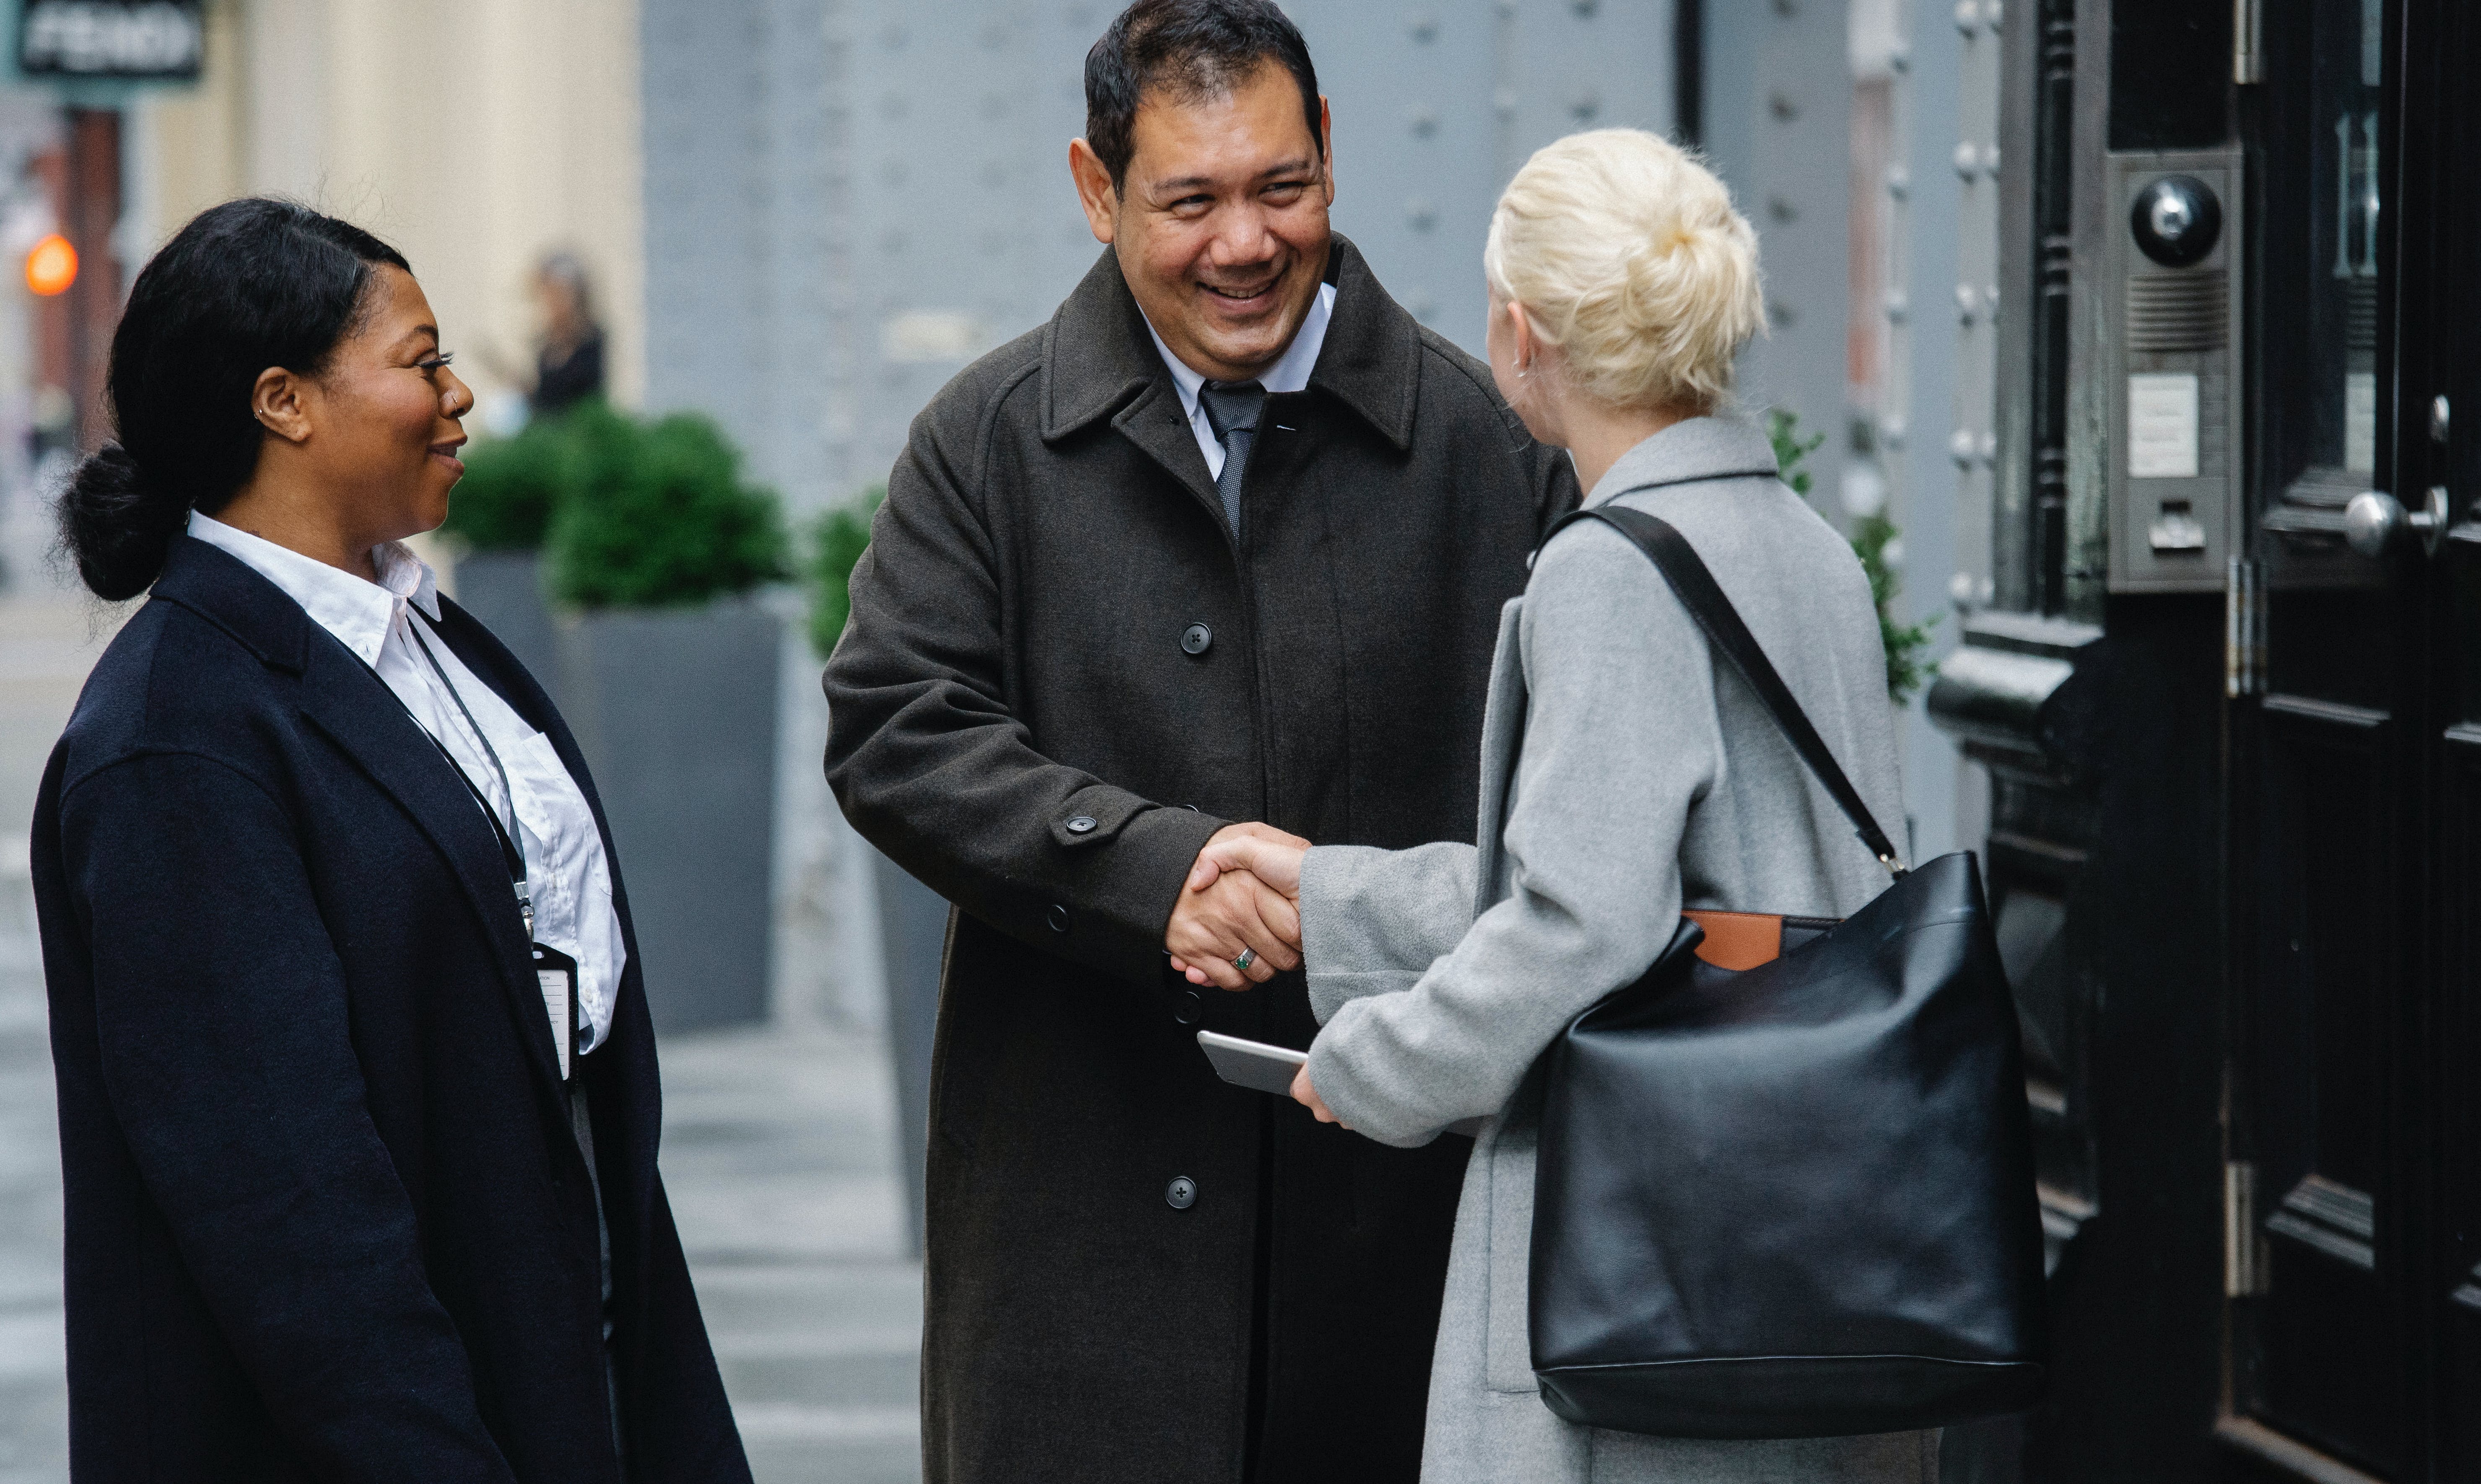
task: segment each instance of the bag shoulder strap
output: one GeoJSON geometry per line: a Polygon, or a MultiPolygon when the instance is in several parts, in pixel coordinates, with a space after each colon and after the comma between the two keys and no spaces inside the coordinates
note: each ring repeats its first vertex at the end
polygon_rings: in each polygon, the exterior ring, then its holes
{"type": "Polygon", "coordinates": [[[1676,596],[1711,642],[1758,695],[1790,744],[1852,823],[1860,840],[1897,879],[1908,870],[1796,700],[1689,541],[1669,523],[1645,512],[1607,504],[1575,510],[1554,523],[1543,543],[1575,520],[1597,519],[1628,538],[1663,575],[1676,596]]]}

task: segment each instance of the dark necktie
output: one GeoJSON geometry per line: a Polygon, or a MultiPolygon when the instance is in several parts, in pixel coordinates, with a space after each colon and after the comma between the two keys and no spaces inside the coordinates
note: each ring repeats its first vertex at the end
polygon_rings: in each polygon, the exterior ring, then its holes
{"type": "Polygon", "coordinates": [[[1241,484],[1248,455],[1267,394],[1261,381],[1234,383],[1206,381],[1198,394],[1211,427],[1225,451],[1225,460],[1215,484],[1236,540],[1240,533],[1241,484]]]}

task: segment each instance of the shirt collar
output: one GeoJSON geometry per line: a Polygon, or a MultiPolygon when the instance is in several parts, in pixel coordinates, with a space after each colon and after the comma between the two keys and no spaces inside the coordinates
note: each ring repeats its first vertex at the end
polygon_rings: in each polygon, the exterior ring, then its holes
{"type": "MultiPolygon", "coordinates": [[[[1307,388],[1332,318],[1337,287],[1323,281],[1287,351],[1267,372],[1257,378],[1270,394],[1297,393],[1307,388]]],[[[1185,413],[1193,420],[1198,410],[1199,392],[1206,378],[1174,354],[1148,320],[1147,331],[1176,383],[1185,413]]]]}
{"type": "Polygon", "coordinates": [[[435,622],[439,616],[435,573],[401,542],[390,542],[372,549],[379,582],[373,583],[194,510],[189,517],[188,534],[239,559],[299,603],[307,614],[366,663],[376,665],[400,602],[410,603],[435,622]]]}

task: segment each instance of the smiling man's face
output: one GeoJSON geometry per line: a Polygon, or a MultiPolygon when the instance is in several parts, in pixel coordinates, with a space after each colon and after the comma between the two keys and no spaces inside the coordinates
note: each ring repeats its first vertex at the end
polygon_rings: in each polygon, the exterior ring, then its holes
{"type": "Polygon", "coordinates": [[[1327,261],[1333,184],[1329,163],[1304,118],[1300,90],[1286,67],[1267,60],[1227,92],[1188,100],[1163,90],[1149,90],[1133,119],[1133,157],[1120,189],[1082,139],[1072,147],[1072,166],[1095,236],[1113,247],[1126,280],[1158,335],[1184,363],[1213,380],[1246,380],[1260,376],[1288,350],[1317,294],[1327,261]]]}

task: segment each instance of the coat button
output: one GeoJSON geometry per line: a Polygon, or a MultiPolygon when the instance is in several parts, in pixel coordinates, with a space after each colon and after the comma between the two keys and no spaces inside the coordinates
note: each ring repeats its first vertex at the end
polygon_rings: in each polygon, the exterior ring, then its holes
{"type": "Polygon", "coordinates": [[[1053,931],[1063,934],[1069,932],[1070,924],[1068,909],[1062,904],[1054,904],[1050,909],[1047,917],[1048,923],[1053,931]]]}
{"type": "Polygon", "coordinates": [[[1204,623],[1193,623],[1185,629],[1181,637],[1181,648],[1191,657],[1205,655],[1213,641],[1212,630],[1204,623]]]}
{"type": "Polygon", "coordinates": [[[1193,991],[1180,994],[1175,1005],[1175,1020],[1183,1025],[1195,1025],[1202,1017],[1203,1002],[1200,996],[1193,991]]]}
{"type": "Polygon", "coordinates": [[[1086,834],[1097,828],[1097,822],[1092,817],[1081,815],[1068,819],[1065,822],[1066,829],[1073,834],[1086,834]]]}
{"type": "Polygon", "coordinates": [[[1195,1203],[1197,1192],[1194,1182],[1185,1175],[1173,1179],[1165,1189],[1165,1201],[1173,1210],[1188,1210],[1195,1203]]]}

